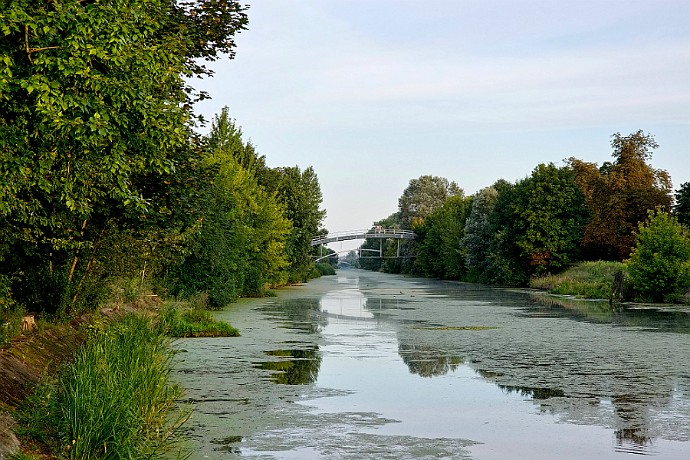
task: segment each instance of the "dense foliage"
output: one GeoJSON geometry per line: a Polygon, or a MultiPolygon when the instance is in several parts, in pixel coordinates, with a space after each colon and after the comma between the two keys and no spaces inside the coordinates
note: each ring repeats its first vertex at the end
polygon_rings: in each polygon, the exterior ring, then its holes
{"type": "MultiPolygon", "coordinates": [[[[648,230],[635,237],[639,223],[645,221],[650,210],[659,209],[667,213],[671,208],[671,183],[667,172],[650,167],[651,151],[658,147],[652,135],[638,131],[627,136],[617,133],[612,136],[613,161],[598,165],[570,157],[561,168],[551,164],[539,164],[527,178],[510,183],[502,179],[466,198],[455,183],[443,178],[424,176],[412,180],[399,199],[399,211],[373,225],[413,229],[416,234],[414,241],[368,239],[361,247],[359,263],[363,268],[503,285],[527,285],[531,279],[547,280],[580,262],[588,260],[621,261],[629,257],[639,266],[630,270],[639,292],[648,297],[653,291],[666,293],[656,295],[655,299],[676,295],[684,289],[682,266],[688,259],[681,250],[680,240],[675,241],[679,254],[664,253],[660,247],[655,247],[656,255],[665,254],[663,264],[646,252],[651,244],[648,230]],[[645,289],[642,279],[656,287],[645,289]],[[673,276],[680,284],[671,286],[673,276]],[[648,270],[643,275],[640,266],[648,270]]],[[[614,277],[609,269],[595,280],[559,280],[560,287],[568,284],[582,286],[582,295],[597,295],[612,286],[610,278],[603,287],[601,279],[614,277]]],[[[688,222],[690,184],[683,184],[675,196],[674,216],[681,222],[688,222]]],[[[660,229],[656,223],[653,233],[659,237],[660,229]]]]}
{"type": "Polygon", "coordinates": [[[639,222],[646,219],[648,210],[660,207],[669,210],[671,203],[671,191],[670,178],[666,171],[654,169],[646,163],[652,157],[652,150],[658,147],[653,137],[640,130],[627,136],[623,136],[618,133],[614,134],[612,142],[614,162],[605,164],[598,168],[593,164],[571,158],[570,163],[575,172],[576,180],[584,195],[587,207],[592,215],[586,224],[583,242],[591,256],[603,255],[607,258],[622,260],[629,255],[634,242],[634,233],[639,222]]]}
{"type": "Polygon", "coordinates": [[[204,62],[234,54],[234,35],[247,26],[246,7],[234,0],[136,1],[25,1],[5,2],[0,14],[0,246],[0,308],[7,310],[16,306],[35,312],[76,314],[95,305],[107,292],[110,277],[154,280],[156,287],[184,296],[205,290],[211,306],[220,306],[240,296],[261,294],[269,285],[305,279],[313,273],[309,242],[322,228],[321,194],[316,173],[310,168],[268,168],[251,143],[243,141],[241,130],[229,117],[226,109],[215,120],[210,135],[200,136],[195,130],[203,120],[194,111],[194,103],[208,96],[189,87],[192,78],[211,75],[204,62]]]}
{"type": "Polygon", "coordinates": [[[675,192],[675,204],[673,210],[673,215],[677,218],[678,222],[690,228],[690,182],[686,182],[681,185],[680,189],[675,192]]]}
{"type": "Polygon", "coordinates": [[[465,227],[465,223],[471,207],[472,200],[457,194],[448,198],[440,207],[429,214],[424,220],[414,227],[417,237],[418,256],[416,262],[418,269],[431,276],[443,279],[458,279],[464,276],[466,272],[465,259],[465,249],[462,244],[465,227]]]}
{"type": "Polygon", "coordinates": [[[263,159],[256,156],[253,147],[242,140],[242,132],[229,117],[227,108],[215,119],[210,133],[205,139],[206,150],[203,164],[211,181],[199,192],[200,221],[198,231],[188,239],[190,252],[181,264],[171,267],[167,272],[167,283],[173,293],[187,297],[201,291],[208,292],[210,307],[219,308],[240,296],[260,295],[267,285],[280,283],[282,271],[288,264],[285,248],[290,224],[275,196],[258,185],[254,165],[262,164],[263,159]],[[239,161],[243,162],[248,166],[243,167],[239,161]]]}
{"type": "Polygon", "coordinates": [[[684,294],[690,287],[690,238],[687,231],[683,229],[676,219],[664,211],[650,212],[648,221],[640,223],[635,246],[626,264],[633,287],[646,299],[655,301],[674,300],[684,294]]]}

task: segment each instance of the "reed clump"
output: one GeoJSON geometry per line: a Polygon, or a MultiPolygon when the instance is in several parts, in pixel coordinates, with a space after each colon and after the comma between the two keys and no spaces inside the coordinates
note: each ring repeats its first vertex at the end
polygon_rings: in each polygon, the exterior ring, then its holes
{"type": "Polygon", "coordinates": [[[58,456],[73,459],[88,459],[153,458],[174,446],[174,434],[186,418],[186,412],[175,407],[182,392],[180,387],[170,383],[169,378],[173,353],[164,330],[142,315],[130,314],[101,331],[94,333],[72,362],[64,368],[57,378],[42,383],[24,405],[25,409],[20,412],[21,434],[41,443],[58,456]],[[178,414],[171,420],[170,413],[178,414]]]}

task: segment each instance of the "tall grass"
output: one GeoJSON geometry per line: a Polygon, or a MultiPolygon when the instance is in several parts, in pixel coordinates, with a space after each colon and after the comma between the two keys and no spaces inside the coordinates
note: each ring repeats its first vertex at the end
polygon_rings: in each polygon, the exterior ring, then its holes
{"type": "Polygon", "coordinates": [[[73,362],[66,367],[56,383],[39,390],[26,407],[34,410],[24,421],[35,436],[37,430],[50,438],[41,440],[53,448],[58,456],[73,459],[129,459],[154,458],[171,445],[172,436],[185,417],[180,416],[171,423],[168,418],[181,394],[180,388],[168,383],[172,354],[168,339],[159,328],[152,328],[149,320],[139,315],[129,315],[97,335],[79,353],[73,362]]]}
{"type": "Polygon", "coordinates": [[[13,338],[21,334],[21,327],[24,314],[24,310],[20,308],[4,309],[0,308],[0,346],[10,342],[13,338]]]}
{"type": "Polygon", "coordinates": [[[619,262],[601,261],[594,262],[584,262],[575,266],[560,274],[533,278],[530,282],[530,287],[547,290],[552,294],[571,295],[583,298],[596,299],[609,299],[611,292],[613,279],[616,272],[621,271],[625,274],[625,265],[619,262]]]}
{"type": "Polygon", "coordinates": [[[148,320],[140,316],[130,315],[114,325],[80,353],[61,378],[64,391],[62,408],[64,427],[61,438],[70,458],[76,459],[101,458],[143,458],[152,454],[167,440],[169,434],[165,428],[167,415],[182,392],[179,388],[168,383],[172,354],[168,340],[161,332],[152,328],[148,320]]]}

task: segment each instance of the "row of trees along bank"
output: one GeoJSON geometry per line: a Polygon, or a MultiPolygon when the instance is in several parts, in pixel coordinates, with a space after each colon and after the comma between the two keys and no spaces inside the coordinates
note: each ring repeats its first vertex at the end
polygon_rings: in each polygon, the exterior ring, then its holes
{"type": "MultiPolygon", "coordinates": [[[[661,246],[655,252],[666,261],[663,265],[675,265],[654,288],[640,289],[659,301],[657,293],[677,295],[690,287],[690,246],[686,229],[690,222],[690,183],[686,183],[672,196],[671,180],[667,172],[650,167],[649,161],[657,145],[652,135],[639,131],[626,136],[617,133],[612,136],[613,160],[600,166],[570,157],[561,168],[551,164],[539,164],[530,176],[513,183],[501,180],[467,197],[456,183],[432,175],[411,180],[399,200],[399,212],[374,224],[390,227],[412,228],[416,234],[416,240],[406,242],[386,241],[383,258],[363,258],[360,262],[363,268],[399,273],[412,273],[431,277],[513,286],[526,285],[531,277],[560,272],[575,263],[587,260],[625,261],[635,249],[633,260],[637,260],[644,251],[637,246],[645,239],[661,246]],[[649,227],[666,234],[664,242],[649,236],[649,227]],[[674,286],[661,289],[661,284],[673,284],[672,279],[679,281],[674,286]]],[[[379,240],[367,240],[362,247],[366,249],[379,249],[379,240]]],[[[640,264],[649,266],[654,263],[646,258],[640,264]]]]}
{"type": "Polygon", "coordinates": [[[312,269],[309,241],[318,233],[324,216],[318,179],[312,168],[269,168],[225,110],[215,118],[208,136],[195,132],[204,120],[194,112],[194,103],[209,96],[190,87],[193,77],[209,77],[212,73],[203,63],[234,55],[234,35],[247,27],[246,7],[232,0],[171,2],[155,0],[148,2],[45,2],[39,1],[5,2],[0,15],[0,260],[0,313],[19,308],[35,312],[77,314],[98,304],[115,278],[132,278],[152,282],[157,290],[184,296],[205,290],[212,306],[220,306],[237,297],[258,294],[271,285],[306,280],[312,269]]]}

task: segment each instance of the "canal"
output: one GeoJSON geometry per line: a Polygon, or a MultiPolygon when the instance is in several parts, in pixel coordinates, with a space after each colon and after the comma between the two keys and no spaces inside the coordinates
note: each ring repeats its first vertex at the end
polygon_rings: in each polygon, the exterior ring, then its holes
{"type": "Polygon", "coordinates": [[[690,459],[690,312],[682,307],[610,309],[608,302],[584,302],[521,291],[344,269],[336,275],[278,291],[278,297],[244,300],[213,315],[241,329],[241,338],[180,339],[173,378],[186,388],[186,401],[195,407],[186,429],[187,446],[192,459],[508,459],[621,459],[640,454],[665,459],[690,459]]]}

